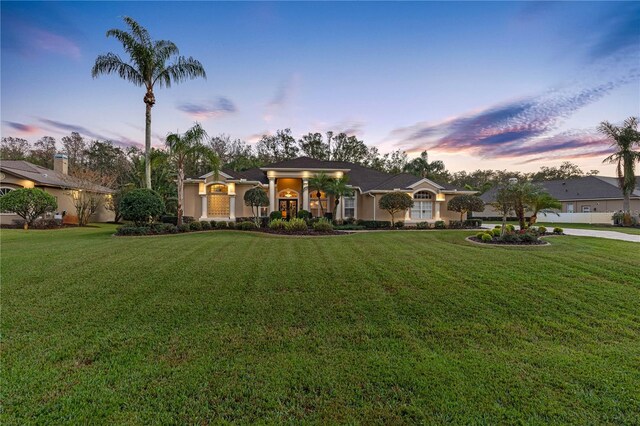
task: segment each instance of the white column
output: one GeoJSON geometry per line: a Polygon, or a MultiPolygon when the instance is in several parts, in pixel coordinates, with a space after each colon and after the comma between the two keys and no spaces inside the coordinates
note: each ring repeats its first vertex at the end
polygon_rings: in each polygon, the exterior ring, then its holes
{"type": "Polygon", "coordinates": [[[376,196],[374,193],[373,198],[373,219],[375,222],[376,218],[376,207],[377,209],[376,202],[376,196]]]}
{"type": "Polygon", "coordinates": [[[275,178],[269,178],[269,189],[270,209],[269,211],[270,213],[276,210],[275,189],[275,178]]]}
{"type": "Polygon", "coordinates": [[[440,208],[441,202],[437,201],[435,203],[435,220],[441,220],[440,213],[440,208]]]}
{"type": "Polygon", "coordinates": [[[309,197],[308,178],[307,180],[306,178],[302,180],[303,184],[303,206],[302,208],[307,211],[309,211],[309,197]]]}
{"type": "Polygon", "coordinates": [[[201,195],[201,218],[199,219],[203,220],[207,218],[207,196],[205,195],[201,195]]]}
{"type": "Polygon", "coordinates": [[[354,197],[354,220],[357,220],[358,218],[358,197],[359,199],[358,193],[354,191],[353,195],[354,197]]]}
{"type": "Polygon", "coordinates": [[[405,219],[404,217],[405,222],[410,220],[411,219],[410,214],[410,209],[407,209],[405,212],[405,219]]]}
{"type": "Polygon", "coordinates": [[[235,221],[235,216],[236,198],[235,193],[234,195],[230,195],[229,200],[230,206],[230,218],[229,216],[230,221],[235,221]]]}

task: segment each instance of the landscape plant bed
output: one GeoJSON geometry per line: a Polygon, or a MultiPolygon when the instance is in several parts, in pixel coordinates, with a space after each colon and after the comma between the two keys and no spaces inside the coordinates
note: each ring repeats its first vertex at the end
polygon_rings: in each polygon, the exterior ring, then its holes
{"type": "Polygon", "coordinates": [[[486,245],[514,246],[541,246],[550,245],[550,243],[541,239],[534,241],[529,242],[521,241],[516,241],[512,242],[502,241],[495,239],[488,241],[483,241],[475,236],[471,236],[466,238],[466,240],[479,244],[486,245]]]}
{"type": "Polygon", "coordinates": [[[300,230],[296,231],[276,230],[268,228],[260,228],[253,230],[260,232],[269,234],[289,236],[317,236],[340,235],[346,235],[352,233],[345,230],[336,230],[320,232],[312,229],[309,229],[305,231],[300,230]]]}

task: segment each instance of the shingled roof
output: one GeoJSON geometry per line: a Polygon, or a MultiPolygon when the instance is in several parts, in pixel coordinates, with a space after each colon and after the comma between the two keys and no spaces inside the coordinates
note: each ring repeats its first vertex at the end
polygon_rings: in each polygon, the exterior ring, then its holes
{"type": "MultiPolygon", "coordinates": [[[[536,182],[544,187],[549,194],[560,201],[569,200],[615,199],[622,199],[623,195],[617,184],[617,179],[612,177],[590,176],[579,178],[536,182]]],[[[495,187],[484,193],[481,197],[485,202],[490,202],[494,200],[498,188],[495,187]]],[[[636,177],[636,190],[631,193],[632,198],[640,198],[640,177],[636,177]]]]}
{"type": "MultiPolygon", "coordinates": [[[[86,185],[86,183],[77,178],[46,168],[34,164],[23,160],[4,160],[0,162],[0,170],[34,182],[36,185],[65,188],[80,188],[86,185]]],[[[103,186],[95,186],[96,192],[107,193],[115,192],[111,189],[103,186]]]]}

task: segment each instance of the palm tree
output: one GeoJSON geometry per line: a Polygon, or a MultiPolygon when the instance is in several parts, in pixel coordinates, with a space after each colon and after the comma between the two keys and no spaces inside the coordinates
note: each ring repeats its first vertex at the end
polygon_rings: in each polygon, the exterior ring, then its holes
{"type": "Polygon", "coordinates": [[[546,192],[540,192],[533,195],[529,201],[528,205],[530,210],[533,212],[529,220],[529,227],[535,224],[537,220],[537,214],[542,213],[546,215],[548,213],[554,213],[559,216],[556,210],[560,210],[562,206],[561,202],[546,192]]]}
{"type": "Polygon", "coordinates": [[[191,57],[178,56],[180,51],[173,42],[166,40],[152,40],[147,30],[130,17],[122,18],[130,30],[111,29],[107,31],[106,36],[115,38],[122,43],[125,51],[129,56],[129,61],[125,62],[118,55],[111,52],[98,56],[92,69],[92,77],[95,78],[100,75],[116,73],[122,78],[131,82],[137,86],[144,86],[146,90],[144,101],[146,108],[145,147],[145,173],[146,187],[151,189],[151,163],[150,159],[151,143],[151,109],[155,103],[154,86],[170,88],[171,84],[199,77],[206,78],[206,73],[201,63],[191,57]],[[167,63],[173,56],[175,61],[167,63]]]}
{"type": "Polygon", "coordinates": [[[513,209],[518,219],[520,228],[522,230],[526,228],[525,217],[526,210],[530,209],[531,203],[541,192],[541,187],[532,183],[527,181],[510,183],[505,187],[507,192],[511,198],[513,209]]]}
{"type": "Polygon", "coordinates": [[[218,173],[219,163],[214,152],[203,144],[203,140],[208,136],[205,131],[197,122],[194,126],[182,135],[175,133],[169,134],[166,139],[166,145],[169,151],[169,155],[176,168],[177,176],[177,191],[178,195],[177,214],[177,225],[182,225],[184,195],[184,175],[185,163],[187,159],[195,155],[208,157],[215,173],[218,173]]]}
{"type": "Polygon", "coordinates": [[[330,181],[327,187],[327,192],[334,196],[335,200],[333,210],[333,219],[335,220],[338,207],[340,200],[343,196],[350,196],[353,191],[347,187],[348,183],[348,176],[344,175],[341,177],[330,180],[330,181]]]}
{"type": "Polygon", "coordinates": [[[618,150],[603,160],[603,162],[611,163],[617,165],[617,170],[618,184],[623,193],[623,198],[624,223],[626,227],[631,223],[630,208],[630,195],[634,190],[636,185],[635,176],[635,168],[636,162],[640,161],[640,152],[633,149],[640,144],[640,133],[637,129],[638,125],[638,117],[630,117],[624,121],[622,128],[605,121],[599,124],[598,130],[609,138],[613,140],[612,146],[618,150]]]}
{"type": "Polygon", "coordinates": [[[321,192],[326,192],[331,180],[327,174],[322,171],[309,179],[309,189],[312,191],[316,191],[316,195],[322,216],[324,216],[324,210],[321,203],[321,192]]]}

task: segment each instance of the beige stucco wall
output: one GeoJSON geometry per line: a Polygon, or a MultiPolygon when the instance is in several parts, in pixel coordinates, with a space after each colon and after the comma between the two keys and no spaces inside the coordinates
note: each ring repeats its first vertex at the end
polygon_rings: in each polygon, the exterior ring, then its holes
{"type": "Polygon", "coordinates": [[[184,186],[184,200],[183,211],[185,216],[190,216],[199,219],[201,215],[201,198],[199,194],[199,187],[198,183],[186,183],[184,186]]]}

